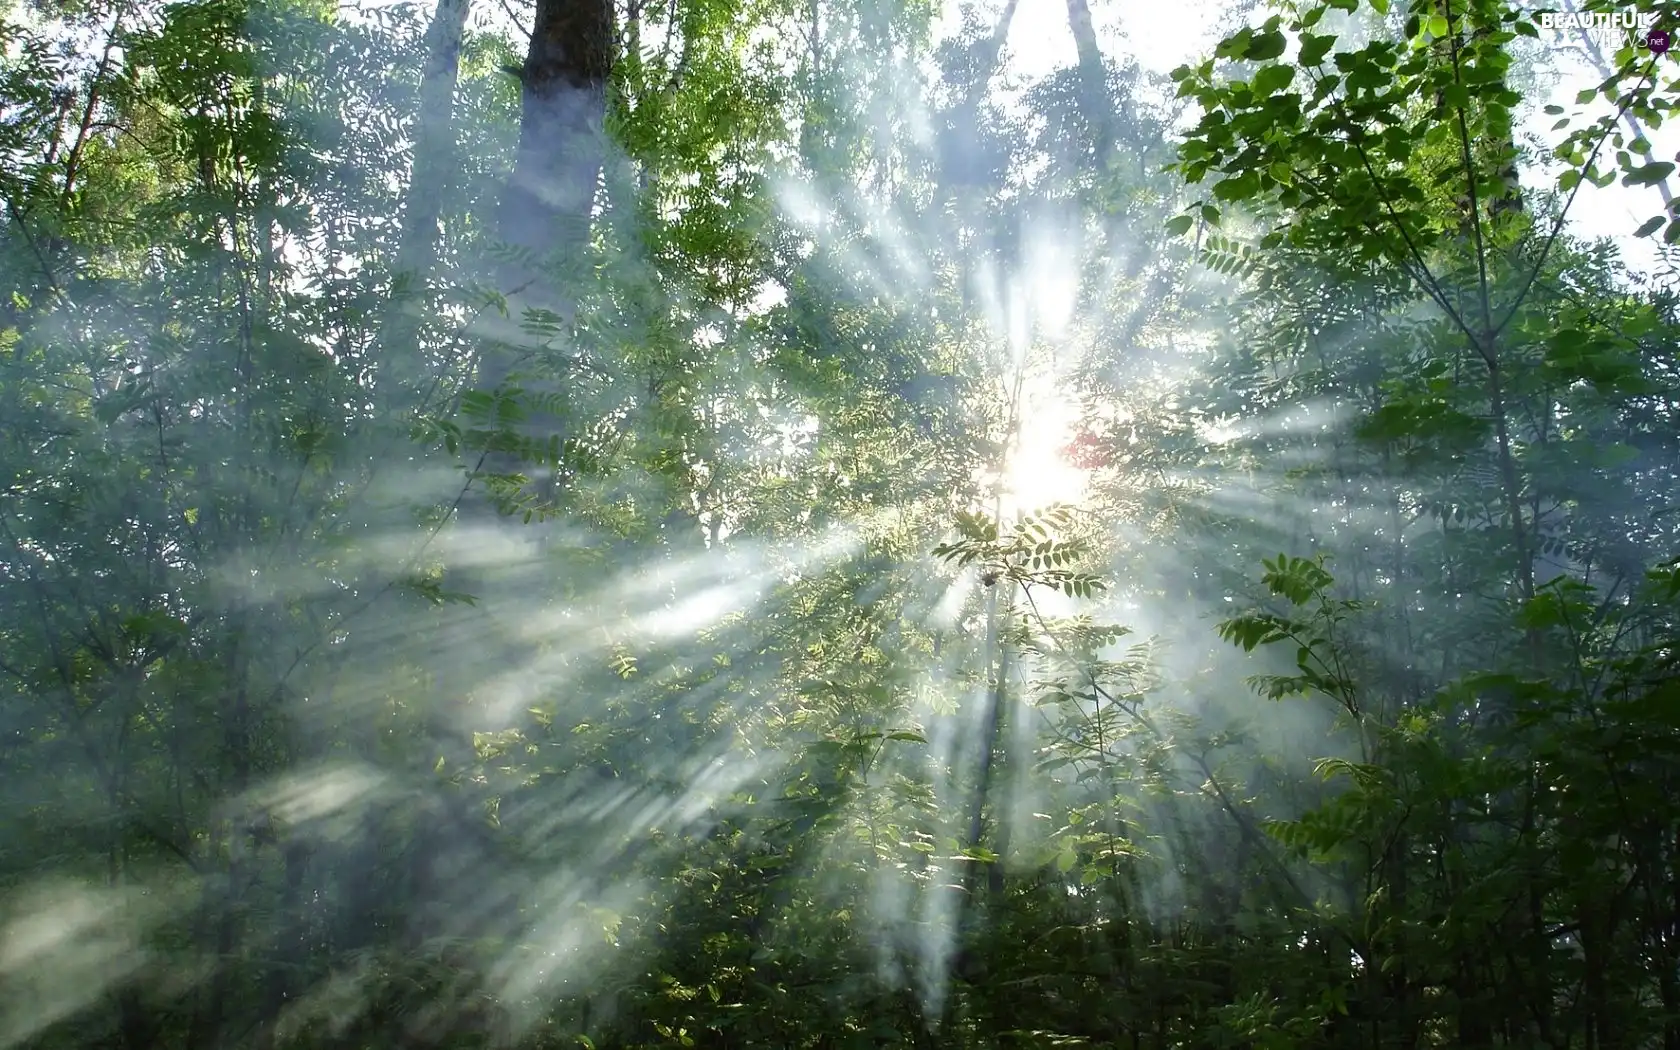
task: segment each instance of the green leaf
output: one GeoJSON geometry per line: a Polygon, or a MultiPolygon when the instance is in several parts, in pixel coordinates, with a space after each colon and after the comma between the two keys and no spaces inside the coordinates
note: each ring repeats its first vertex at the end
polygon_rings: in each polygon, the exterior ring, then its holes
{"type": "Polygon", "coordinates": [[[1211,187],[1214,198],[1225,201],[1238,201],[1250,199],[1258,194],[1260,188],[1259,175],[1251,171],[1236,177],[1225,179],[1211,187]]]}
{"type": "Polygon", "coordinates": [[[1432,37],[1438,39],[1446,38],[1450,30],[1448,19],[1444,15],[1436,14],[1430,16],[1425,24],[1426,31],[1432,37]]]}
{"type": "Polygon", "coordinates": [[[1283,64],[1263,66],[1254,76],[1250,84],[1257,95],[1271,96],[1287,87],[1292,83],[1295,73],[1293,66],[1283,64]]]}
{"type": "Polygon", "coordinates": [[[1298,62],[1304,67],[1314,67],[1320,65],[1335,44],[1335,37],[1328,35],[1302,34],[1298,62]]]}
{"type": "Polygon", "coordinates": [[[1661,161],[1646,164],[1630,169],[1622,180],[1623,185],[1632,186],[1645,186],[1654,185],[1664,180],[1675,171],[1676,166],[1673,162],[1661,161]]]}
{"type": "Polygon", "coordinates": [[[1254,36],[1253,30],[1246,28],[1224,39],[1216,46],[1215,57],[1223,59],[1242,60],[1249,58],[1249,52],[1254,36]]]}
{"type": "Polygon", "coordinates": [[[1280,57],[1286,50],[1287,40],[1281,32],[1271,30],[1254,36],[1244,57],[1255,62],[1268,61],[1280,57]]]}
{"type": "Polygon", "coordinates": [[[1662,226],[1665,220],[1665,216],[1659,215],[1649,219],[1638,227],[1634,232],[1634,236],[1641,238],[1651,236],[1662,226]]]}
{"type": "Polygon", "coordinates": [[[1188,232],[1194,222],[1194,218],[1189,215],[1180,215],[1172,218],[1165,223],[1165,229],[1170,235],[1180,236],[1188,232]]]}

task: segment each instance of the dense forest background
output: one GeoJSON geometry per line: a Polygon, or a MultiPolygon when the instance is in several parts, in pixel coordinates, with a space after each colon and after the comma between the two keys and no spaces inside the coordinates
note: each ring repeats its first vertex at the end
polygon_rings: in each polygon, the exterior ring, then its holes
{"type": "MultiPolygon", "coordinates": [[[[1008,72],[1016,6],[945,10],[923,0],[473,0],[353,7],[310,0],[6,0],[0,44],[0,1048],[565,1047],[1680,1048],[1680,212],[1661,138],[1680,94],[1675,57],[1536,28],[1534,13],[1490,0],[1304,0],[1222,10],[1218,48],[1161,78],[1132,61],[1151,41],[1102,37],[1086,0],[1065,0],[1074,53],[1039,79],[1008,72]],[[1577,195],[1616,183],[1641,205],[1642,264],[1570,233],[1577,195]],[[1594,72],[1543,140],[1523,132],[1566,51],[1594,72]]],[[[1680,30],[1680,4],[1644,8],[1680,30]]]]}

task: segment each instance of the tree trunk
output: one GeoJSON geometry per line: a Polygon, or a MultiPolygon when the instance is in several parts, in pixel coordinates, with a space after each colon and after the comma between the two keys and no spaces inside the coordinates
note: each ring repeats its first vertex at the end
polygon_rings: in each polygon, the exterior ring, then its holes
{"type": "MultiPolygon", "coordinates": [[[[478,362],[477,387],[492,391],[512,381],[529,392],[538,386],[518,371],[546,347],[523,348],[519,325],[526,310],[550,311],[569,323],[576,293],[546,275],[549,260],[572,261],[585,250],[596,189],[605,158],[603,134],[614,48],[614,15],[611,0],[538,0],[527,57],[517,73],[522,86],[521,131],[515,162],[499,206],[498,234],[516,256],[496,269],[500,290],[508,298],[509,322],[502,330],[483,332],[493,340],[478,362]]],[[[445,913],[467,888],[475,865],[488,862],[493,844],[476,842],[463,849],[463,832],[490,838],[473,806],[474,799],[441,784],[433,819],[420,824],[409,862],[421,891],[423,920],[414,934],[422,939],[443,933],[445,913]]],[[[472,742],[457,721],[434,709],[427,726],[447,769],[454,773],[472,764],[472,742]]],[[[498,653],[478,668],[515,667],[521,656],[493,618],[482,625],[485,652],[498,653]]],[[[518,429],[527,437],[547,438],[560,433],[561,421],[543,413],[529,411],[518,429]]],[[[515,453],[501,448],[486,454],[481,469],[493,475],[528,470],[515,453]]],[[[462,572],[458,589],[484,597],[494,566],[462,572]]],[[[462,505],[462,514],[487,524],[495,513],[483,495],[462,505]]],[[[496,899],[485,910],[508,919],[518,902],[496,899]]],[[[491,607],[522,602],[516,586],[486,603],[491,607]]],[[[520,566],[522,577],[530,578],[529,566],[520,566]]]]}
{"type": "Polygon", "coordinates": [[[435,261],[444,184],[451,167],[449,154],[454,144],[453,100],[459,77],[459,63],[465,27],[472,0],[440,0],[424,37],[424,57],[414,129],[414,150],[395,269],[420,281],[428,275],[435,261]]]}
{"type": "Polygon", "coordinates": [[[999,70],[1001,57],[1018,5],[1018,0],[1008,0],[989,37],[977,47],[974,77],[949,117],[949,123],[942,133],[939,162],[940,181],[951,195],[960,226],[956,236],[960,245],[961,286],[965,312],[971,305],[973,269],[976,256],[993,251],[997,237],[986,215],[986,203],[995,179],[993,145],[980,137],[977,130],[985,125],[980,111],[990,83],[999,70]]]}
{"type": "Polygon", "coordinates": [[[1097,40],[1088,0],[1067,0],[1069,24],[1075,39],[1081,83],[1081,106],[1095,134],[1096,169],[1099,177],[1108,173],[1114,148],[1114,108],[1109,94],[1106,63],[1097,40]]]}
{"type": "Polygon", "coordinates": [[[501,275],[517,282],[504,290],[523,305],[556,311],[566,317],[573,313],[569,295],[545,285],[537,268],[548,261],[568,261],[587,244],[593,203],[605,157],[603,134],[614,47],[614,14],[611,0],[539,0],[527,57],[518,75],[522,85],[521,132],[515,164],[505,190],[498,217],[499,237],[526,257],[506,267],[501,275]]]}
{"type": "Polygon", "coordinates": [[[459,75],[459,61],[471,0],[439,0],[426,34],[418,104],[413,126],[414,143],[408,188],[402,206],[402,222],[394,263],[397,284],[391,305],[393,313],[386,328],[380,363],[379,397],[386,419],[397,419],[416,405],[406,386],[425,373],[418,351],[422,312],[417,301],[435,265],[445,186],[453,164],[454,129],[453,102],[459,75]]]}
{"type": "MultiPolygon", "coordinates": [[[[557,315],[563,340],[575,311],[575,292],[553,281],[548,264],[559,263],[572,271],[588,242],[594,201],[605,158],[604,126],[615,45],[614,11],[611,0],[538,0],[527,56],[517,74],[522,86],[521,131],[514,167],[505,188],[498,215],[498,236],[516,256],[497,270],[498,284],[508,299],[508,320],[493,336],[503,345],[488,350],[479,363],[477,387],[491,391],[514,379],[522,390],[536,389],[522,368],[551,349],[523,333],[520,326],[528,309],[557,315]]],[[[520,429],[526,436],[547,438],[559,432],[559,421],[544,413],[532,413],[520,429]]],[[[515,456],[498,451],[486,459],[485,469],[492,473],[511,473],[520,468],[515,456]]]]}

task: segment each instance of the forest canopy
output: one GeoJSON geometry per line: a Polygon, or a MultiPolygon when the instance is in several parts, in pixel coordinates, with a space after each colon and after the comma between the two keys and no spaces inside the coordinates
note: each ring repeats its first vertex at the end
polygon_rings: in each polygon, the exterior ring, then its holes
{"type": "Polygon", "coordinates": [[[1139,11],[1081,0],[935,4],[914,0],[439,0],[424,5],[275,0],[0,0],[0,1050],[345,1050],[503,1048],[1414,1050],[1431,1047],[1680,1050],[1680,235],[1674,140],[1680,5],[1588,2],[1536,9],[1487,0],[1207,0],[1218,37],[1167,74],[1139,11]],[[1610,192],[1633,213],[1614,236],[1588,237],[1573,215],[1610,192]]]}

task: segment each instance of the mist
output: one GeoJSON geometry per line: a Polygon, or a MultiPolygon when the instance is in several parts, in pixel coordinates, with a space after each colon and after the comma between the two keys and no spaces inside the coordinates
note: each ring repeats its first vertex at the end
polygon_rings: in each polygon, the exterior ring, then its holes
{"type": "Polygon", "coordinates": [[[1534,13],[1504,5],[1195,5],[1181,19],[1070,0],[954,5],[581,0],[336,6],[285,0],[12,4],[0,33],[0,643],[0,1048],[754,1047],[758,1048],[1680,1046],[1680,958],[1671,903],[1680,818],[1674,692],[1679,227],[1662,124],[1672,55],[1532,32],[1534,13]]]}

